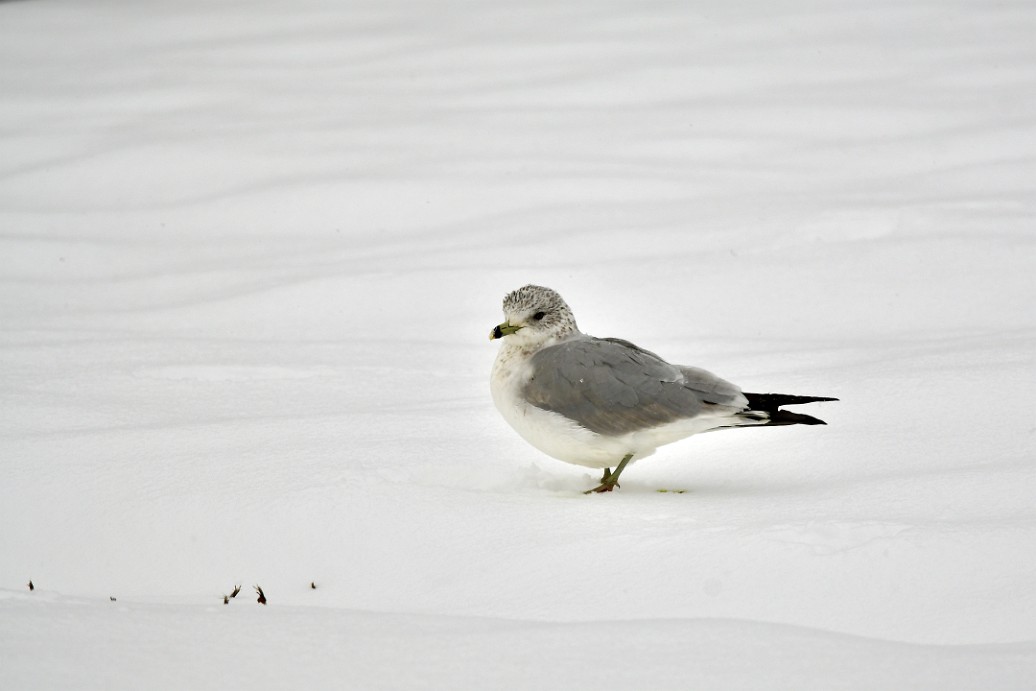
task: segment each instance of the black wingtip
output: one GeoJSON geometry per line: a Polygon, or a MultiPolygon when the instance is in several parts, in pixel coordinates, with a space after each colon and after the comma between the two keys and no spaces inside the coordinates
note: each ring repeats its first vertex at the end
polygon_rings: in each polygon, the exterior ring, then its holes
{"type": "Polygon", "coordinates": [[[830,397],[808,396],[768,393],[743,393],[748,400],[750,409],[768,412],[772,414],[778,412],[779,408],[786,405],[794,405],[818,402],[829,402],[838,401],[839,399],[830,397]]]}
{"type": "Polygon", "coordinates": [[[814,425],[826,425],[826,422],[815,417],[808,415],[796,413],[784,410],[778,410],[770,413],[770,418],[766,425],[791,425],[795,424],[814,425]]]}
{"type": "Polygon", "coordinates": [[[769,419],[764,425],[791,425],[795,424],[816,425],[827,425],[824,421],[812,416],[793,412],[781,409],[783,405],[794,405],[818,402],[831,402],[839,399],[831,397],[806,396],[769,393],[744,393],[749,402],[749,411],[767,412],[769,419]]]}

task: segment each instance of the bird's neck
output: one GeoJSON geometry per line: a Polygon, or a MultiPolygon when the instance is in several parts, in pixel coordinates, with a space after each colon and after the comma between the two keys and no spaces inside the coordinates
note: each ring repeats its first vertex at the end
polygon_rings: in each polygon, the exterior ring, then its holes
{"type": "Polygon", "coordinates": [[[573,329],[552,335],[548,338],[530,341],[512,336],[505,338],[501,346],[500,355],[505,356],[509,359],[516,358],[521,359],[528,358],[540,350],[568,340],[579,335],[578,330],[573,329]]]}

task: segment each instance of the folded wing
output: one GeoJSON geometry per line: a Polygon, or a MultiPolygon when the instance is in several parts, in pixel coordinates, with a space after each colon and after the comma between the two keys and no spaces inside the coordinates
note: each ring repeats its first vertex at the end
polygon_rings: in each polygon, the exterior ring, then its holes
{"type": "Polygon", "coordinates": [[[536,407],[563,415],[590,430],[603,435],[617,436],[715,412],[735,414],[746,407],[748,402],[736,386],[702,369],[674,366],[653,353],[621,339],[602,339],[584,336],[542,349],[531,358],[533,373],[523,392],[526,400],[536,407]]]}

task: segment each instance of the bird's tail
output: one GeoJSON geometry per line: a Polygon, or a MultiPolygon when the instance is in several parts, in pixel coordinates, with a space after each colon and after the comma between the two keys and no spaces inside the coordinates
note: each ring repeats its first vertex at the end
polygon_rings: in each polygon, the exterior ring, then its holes
{"type": "Polygon", "coordinates": [[[815,425],[825,425],[825,422],[812,416],[781,410],[781,406],[828,401],[837,401],[837,398],[766,393],[744,393],[749,403],[749,409],[740,415],[749,419],[757,419],[763,426],[800,424],[815,425]],[[753,416],[753,413],[766,413],[765,419],[762,415],[753,416]]]}

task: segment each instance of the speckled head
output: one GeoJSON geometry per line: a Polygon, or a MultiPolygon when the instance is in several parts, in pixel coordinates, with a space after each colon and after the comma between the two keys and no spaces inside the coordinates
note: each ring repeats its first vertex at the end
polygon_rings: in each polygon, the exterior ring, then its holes
{"type": "Polygon", "coordinates": [[[503,311],[506,321],[493,329],[490,335],[490,340],[511,336],[529,345],[562,338],[579,331],[574,318],[569,307],[556,291],[542,286],[526,285],[506,295],[503,301],[503,311]]]}

